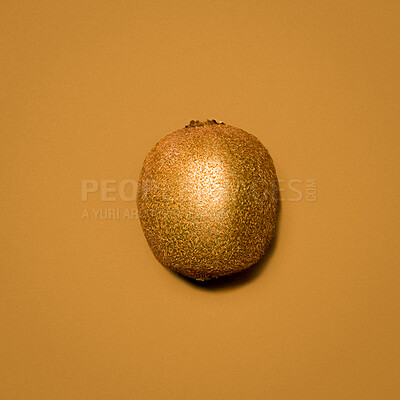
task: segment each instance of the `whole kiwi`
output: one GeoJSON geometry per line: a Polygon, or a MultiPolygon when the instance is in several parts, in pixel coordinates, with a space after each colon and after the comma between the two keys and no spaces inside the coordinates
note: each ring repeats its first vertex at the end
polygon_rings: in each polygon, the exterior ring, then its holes
{"type": "Polygon", "coordinates": [[[138,186],[137,205],[142,228],[151,250],[162,265],[184,276],[198,280],[206,280],[232,274],[244,270],[256,263],[267,250],[275,234],[277,222],[279,192],[277,176],[271,157],[266,149],[257,138],[241,129],[211,119],[203,122],[193,120],[183,128],[163,137],[148,154],[141,171],[138,186]]]}

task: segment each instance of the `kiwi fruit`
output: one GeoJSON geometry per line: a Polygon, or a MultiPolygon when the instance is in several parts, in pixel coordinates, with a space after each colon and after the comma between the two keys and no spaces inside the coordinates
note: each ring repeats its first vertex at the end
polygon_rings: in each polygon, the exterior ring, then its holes
{"type": "Polygon", "coordinates": [[[161,264],[183,276],[198,280],[205,280],[233,274],[246,269],[253,265],[265,254],[276,232],[279,197],[278,179],[272,159],[267,150],[257,138],[243,130],[214,120],[201,121],[193,120],[183,128],[167,135],[152,148],[144,162],[138,184],[137,204],[141,225],[148,243],[155,257],[161,264]]]}

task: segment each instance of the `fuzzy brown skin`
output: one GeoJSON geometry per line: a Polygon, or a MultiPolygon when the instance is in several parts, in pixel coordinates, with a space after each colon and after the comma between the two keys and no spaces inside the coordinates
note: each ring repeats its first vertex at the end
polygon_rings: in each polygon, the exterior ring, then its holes
{"type": "Polygon", "coordinates": [[[141,224],[148,243],[156,258],[166,267],[184,276],[198,280],[206,280],[236,273],[253,265],[264,255],[272,240],[276,230],[279,195],[278,182],[273,162],[267,150],[256,137],[238,128],[211,120],[203,122],[193,120],[184,128],[167,135],[151,150],[145,160],[139,179],[137,202],[141,224]]]}

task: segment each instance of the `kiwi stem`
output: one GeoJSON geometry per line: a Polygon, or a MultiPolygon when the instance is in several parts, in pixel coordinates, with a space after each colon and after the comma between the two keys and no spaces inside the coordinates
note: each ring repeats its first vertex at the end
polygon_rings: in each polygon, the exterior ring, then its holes
{"type": "Polygon", "coordinates": [[[202,127],[202,126],[211,125],[225,125],[225,123],[223,122],[218,122],[214,119],[211,120],[209,119],[205,121],[193,120],[191,120],[189,124],[184,126],[186,127],[184,128],[202,127]]]}

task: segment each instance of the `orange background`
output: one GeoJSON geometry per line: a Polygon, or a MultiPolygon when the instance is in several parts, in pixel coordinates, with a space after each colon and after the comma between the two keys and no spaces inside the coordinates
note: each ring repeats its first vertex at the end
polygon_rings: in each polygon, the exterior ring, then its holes
{"type": "Polygon", "coordinates": [[[53,400],[248,399],[298,400],[400,399],[399,182],[399,67],[400,3],[396,1],[123,1],[17,1],[5,0],[0,7],[1,77],[1,235],[0,304],[1,308],[0,359],[0,398],[53,400]],[[262,141],[273,157],[281,183],[283,200],[277,242],[271,254],[249,273],[209,285],[195,285],[167,271],[152,257],[137,219],[81,219],[84,208],[135,208],[133,201],[102,201],[100,189],[81,201],[81,180],[137,179],[146,154],[159,139],[195,119],[214,118],[249,131],[262,141]],[[306,201],[307,179],[316,180],[317,200],[306,201]]]}

